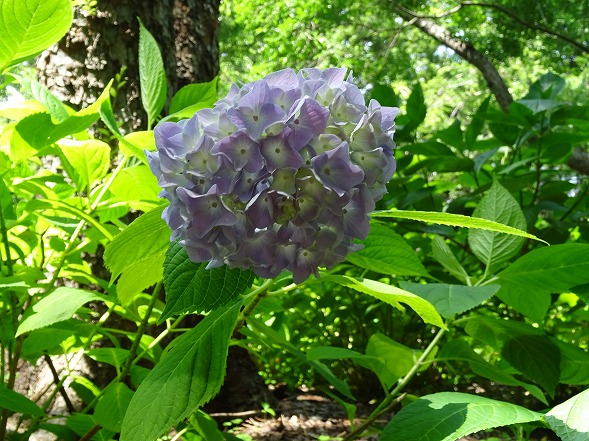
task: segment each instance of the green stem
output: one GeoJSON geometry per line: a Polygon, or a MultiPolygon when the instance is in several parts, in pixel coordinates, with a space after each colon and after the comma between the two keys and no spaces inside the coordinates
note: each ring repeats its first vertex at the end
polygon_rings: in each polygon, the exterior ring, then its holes
{"type": "Polygon", "coordinates": [[[399,401],[397,398],[403,390],[423,365],[428,357],[438,344],[446,331],[444,329],[440,329],[435,336],[409,371],[397,384],[395,388],[391,391],[379,405],[364,422],[346,436],[343,441],[352,441],[366,429],[371,426],[374,421],[381,415],[391,408],[391,405],[396,404],[395,401],[399,401]]]}
{"type": "Polygon", "coordinates": [[[116,379],[121,382],[124,381],[129,373],[138,350],[142,336],[144,335],[149,322],[149,320],[159,296],[163,283],[161,280],[156,285],[144,316],[139,326],[131,347],[127,358],[120,373],[116,379]]]}

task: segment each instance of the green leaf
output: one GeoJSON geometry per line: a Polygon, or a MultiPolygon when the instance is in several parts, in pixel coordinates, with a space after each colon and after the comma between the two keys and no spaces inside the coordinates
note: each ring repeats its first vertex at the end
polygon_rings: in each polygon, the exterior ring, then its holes
{"type": "Polygon", "coordinates": [[[470,345],[463,339],[458,339],[450,341],[443,346],[436,360],[441,361],[462,361],[466,362],[474,373],[495,382],[511,386],[520,386],[526,389],[536,398],[545,404],[548,404],[541,389],[532,384],[520,381],[508,373],[503,369],[490,363],[472,349],[470,345]]]}
{"type": "Polygon", "coordinates": [[[112,193],[119,201],[128,203],[129,207],[135,210],[145,211],[149,211],[154,208],[154,204],[160,205],[161,200],[158,196],[161,189],[158,184],[157,178],[151,172],[148,166],[140,164],[136,166],[123,169],[116,177],[109,188],[112,193]]]}
{"type": "Polygon", "coordinates": [[[526,323],[513,320],[507,320],[491,317],[475,316],[460,320],[460,324],[464,325],[466,333],[474,338],[492,347],[497,351],[501,351],[505,343],[515,337],[530,335],[544,335],[543,331],[526,323]]]}
{"type": "Polygon", "coordinates": [[[372,280],[339,275],[326,275],[321,277],[321,282],[328,281],[333,282],[356,290],[372,296],[404,312],[404,308],[399,303],[406,304],[414,310],[425,322],[445,329],[446,327],[442,319],[432,304],[416,295],[396,287],[372,280]]]}
{"type": "Polygon", "coordinates": [[[589,415],[589,389],[574,396],[558,406],[556,406],[545,415],[545,420],[554,432],[559,436],[562,441],[586,441],[589,436],[589,418],[586,417],[589,415]]]}
{"type": "Polygon", "coordinates": [[[171,114],[178,112],[190,106],[201,103],[211,106],[214,104],[217,99],[217,89],[218,77],[215,77],[212,81],[208,82],[187,85],[181,88],[172,98],[170,103],[169,112],[171,114]]]}
{"type": "MultiPolygon", "coordinates": [[[[373,369],[386,390],[389,390],[396,382],[410,371],[423,352],[414,350],[391,339],[383,334],[377,333],[371,336],[367,345],[366,351],[366,355],[381,360],[381,363],[374,365],[373,369]]],[[[422,369],[426,369],[428,365],[424,365],[422,369]]]]}
{"type": "Polygon", "coordinates": [[[322,360],[338,360],[349,359],[361,366],[376,372],[382,369],[384,365],[383,360],[375,356],[364,355],[364,354],[345,348],[326,346],[312,346],[306,353],[307,361],[322,360]]]}
{"type": "Polygon", "coordinates": [[[481,304],[495,294],[499,289],[500,285],[474,286],[455,285],[439,283],[422,284],[406,282],[400,282],[401,288],[405,290],[413,293],[423,298],[433,305],[442,317],[450,319],[481,304]]]}
{"type": "Polygon", "coordinates": [[[32,308],[33,313],[24,319],[19,326],[16,335],[17,337],[30,331],[48,326],[52,324],[70,319],[81,306],[91,301],[103,301],[104,297],[85,290],[67,287],[60,287],[37,302],[32,308]]]}
{"type": "Polygon", "coordinates": [[[44,107],[59,124],[69,118],[69,115],[65,105],[57,98],[45,87],[38,82],[32,79],[24,79],[20,81],[31,93],[38,102],[42,103],[44,107]]]}
{"type": "Polygon", "coordinates": [[[162,433],[189,415],[216,395],[224,380],[229,341],[243,302],[238,301],[228,307],[214,311],[202,320],[196,327],[185,333],[164,358],[159,362],[142,382],[132,399],[122,424],[121,441],[142,441],[155,439],[162,433]]]}
{"type": "Polygon", "coordinates": [[[163,265],[165,258],[165,254],[154,255],[143,258],[137,262],[131,262],[125,269],[120,276],[117,282],[117,296],[123,306],[129,306],[133,301],[136,295],[142,292],[147,288],[154,285],[163,279],[163,265]]]}
{"type": "Polygon", "coordinates": [[[553,398],[560,376],[560,352],[558,347],[552,342],[548,336],[542,335],[523,335],[516,336],[506,341],[503,346],[502,355],[505,360],[529,379],[540,385],[553,398]]]}
{"type": "Polygon", "coordinates": [[[58,41],[63,37],[70,27],[73,17],[72,5],[70,0],[30,0],[26,1],[18,0],[1,0],[0,5],[0,48],[0,74],[7,67],[33,57],[58,41]]]}
{"type": "Polygon", "coordinates": [[[156,41],[150,32],[144,26],[140,19],[139,22],[140,29],[139,34],[139,67],[141,98],[143,106],[147,114],[148,120],[147,128],[151,129],[153,123],[162,110],[165,104],[167,92],[167,84],[164,65],[159,47],[156,41]]]}
{"type": "MultiPolygon", "coordinates": [[[[508,260],[519,252],[525,240],[524,238],[502,233],[480,230],[470,230],[468,234],[468,241],[472,251],[487,267],[493,268],[508,260]]],[[[525,218],[518,204],[508,191],[495,181],[480,202],[473,213],[474,217],[487,219],[525,231],[527,226],[525,218]]]]}
{"type": "Polygon", "coordinates": [[[478,136],[481,132],[484,125],[485,120],[485,116],[490,102],[491,95],[489,95],[481,104],[473,117],[471,122],[466,131],[465,137],[465,141],[468,148],[472,148],[474,145],[478,136]]]}
{"type": "Polygon", "coordinates": [[[0,408],[6,409],[13,412],[29,415],[41,417],[45,416],[45,412],[31,400],[20,394],[1,385],[0,388],[0,408]]]}
{"type": "Polygon", "coordinates": [[[497,275],[503,288],[504,284],[512,284],[526,286],[531,290],[535,289],[548,290],[554,292],[564,292],[573,287],[589,282],[589,244],[575,243],[569,243],[535,249],[521,257],[497,275]]]}
{"type": "Polygon", "coordinates": [[[387,210],[385,211],[375,211],[371,213],[371,217],[376,218],[392,218],[407,219],[425,222],[462,227],[479,229],[501,233],[505,233],[537,240],[546,243],[546,242],[536,237],[521,230],[495,222],[484,219],[448,213],[438,212],[415,211],[403,210],[387,210]]]}
{"type": "Polygon", "coordinates": [[[255,329],[255,333],[246,327],[242,328],[240,332],[253,340],[257,340],[261,343],[268,345],[272,342],[303,362],[307,363],[332,386],[341,394],[350,399],[355,400],[354,396],[352,395],[346,382],[336,377],[326,365],[315,359],[308,359],[306,355],[299,349],[274,330],[261,321],[254,318],[250,315],[247,319],[248,325],[255,329]]]}
{"type": "Polygon", "coordinates": [[[173,242],[169,247],[164,264],[164,283],[166,294],[166,306],[159,320],[160,322],[172,316],[187,312],[195,312],[199,313],[206,312],[223,307],[234,300],[250,287],[255,277],[252,271],[243,271],[239,269],[232,269],[225,265],[221,267],[206,270],[206,263],[195,263],[190,260],[185,249],[177,242],[173,242]]]}
{"type": "Polygon", "coordinates": [[[115,367],[117,371],[122,367],[129,354],[129,350],[120,348],[108,347],[110,348],[94,348],[86,351],[85,354],[86,355],[97,362],[110,364],[110,365],[115,367]]]}
{"type": "Polygon", "coordinates": [[[89,190],[106,175],[110,166],[110,147],[104,142],[94,139],[80,141],[71,139],[62,139],[58,144],[73,171],[68,173],[77,186],[78,190],[89,190]]]}
{"type": "Polygon", "coordinates": [[[124,384],[117,382],[108,386],[104,391],[102,396],[96,405],[93,416],[97,423],[109,430],[116,432],[120,431],[122,422],[130,402],[133,396],[133,391],[124,384]]]}
{"type": "Polygon", "coordinates": [[[164,256],[169,245],[170,241],[170,231],[166,223],[161,217],[165,206],[162,205],[144,214],[135,220],[120,233],[106,246],[104,254],[104,261],[106,266],[111,272],[113,280],[130,267],[157,256],[164,256]]]}
{"type": "Polygon", "coordinates": [[[443,392],[422,397],[405,407],[393,417],[382,432],[381,441],[452,441],[479,431],[504,426],[538,421],[542,421],[542,414],[524,408],[510,403],[489,399],[481,396],[450,392],[443,392]]]}
{"type": "Polygon", "coordinates": [[[569,243],[536,249],[521,257],[511,264],[497,276],[501,289],[496,294],[501,300],[521,313],[538,322],[542,321],[550,303],[550,294],[565,292],[575,286],[589,282],[589,244],[569,243]]]}
{"type": "Polygon", "coordinates": [[[561,363],[560,368],[560,378],[559,382],[564,384],[585,385],[589,384],[589,353],[575,345],[565,342],[551,336],[551,341],[558,347],[560,354],[560,359],[561,363]]]}
{"type": "Polygon", "coordinates": [[[390,228],[378,222],[372,222],[370,232],[367,238],[362,242],[365,246],[362,250],[352,253],[347,256],[347,260],[356,265],[369,270],[383,274],[391,275],[430,276],[422,264],[416,253],[401,236],[396,233],[390,228]]]}
{"type": "Polygon", "coordinates": [[[450,273],[461,281],[466,282],[469,278],[468,274],[456,258],[450,247],[449,247],[441,236],[435,235],[432,241],[432,253],[434,258],[446,268],[450,273]]]}

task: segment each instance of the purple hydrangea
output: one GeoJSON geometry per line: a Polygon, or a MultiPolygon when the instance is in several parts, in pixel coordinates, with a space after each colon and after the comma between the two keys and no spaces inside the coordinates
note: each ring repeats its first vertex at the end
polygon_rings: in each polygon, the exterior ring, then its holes
{"type": "Polygon", "coordinates": [[[209,262],[207,268],[227,265],[234,268],[251,269],[259,276],[273,278],[285,270],[292,271],[294,282],[302,282],[321,267],[330,268],[344,260],[347,254],[362,247],[353,239],[365,239],[369,231],[369,214],[386,191],[385,185],[395,172],[393,132],[397,108],[383,107],[374,99],[366,107],[363,95],[345,69],[333,68],[322,70],[312,68],[296,73],[292,68],[276,72],[260,80],[240,87],[234,84],[226,97],[218,101],[213,108],[200,110],[190,119],[176,123],[164,122],[155,127],[157,152],[147,152],[150,166],[170,204],[162,215],[172,230],[172,240],[179,240],[194,262],[209,262]]]}

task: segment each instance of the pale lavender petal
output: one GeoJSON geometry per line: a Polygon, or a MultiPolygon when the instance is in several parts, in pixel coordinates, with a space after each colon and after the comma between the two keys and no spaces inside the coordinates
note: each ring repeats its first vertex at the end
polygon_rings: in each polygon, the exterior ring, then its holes
{"type": "Polygon", "coordinates": [[[344,142],[337,148],[317,156],[311,160],[314,173],[321,182],[329,188],[333,190],[340,196],[362,182],[364,178],[364,173],[362,169],[350,161],[348,144],[344,142]]]}
{"type": "Polygon", "coordinates": [[[260,148],[258,144],[252,140],[244,130],[241,130],[215,144],[211,149],[211,153],[224,155],[233,165],[236,171],[243,169],[249,172],[256,172],[264,168],[263,159],[260,153],[260,148]]]}
{"type": "Polygon", "coordinates": [[[299,111],[294,115],[289,118],[290,126],[292,130],[289,141],[291,146],[297,150],[299,150],[303,147],[314,137],[319,135],[324,132],[326,127],[329,116],[329,110],[322,106],[316,101],[312,99],[306,99],[302,104],[299,111]]]}
{"type": "Polygon", "coordinates": [[[298,168],[303,164],[303,160],[300,154],[295,149],[291,147],[285,134],[283,134],[276,136],[269,136],[263,139],[260,144],[260,151],[265,160],[267,170],[272,172],[278,168],[298,168]]]}

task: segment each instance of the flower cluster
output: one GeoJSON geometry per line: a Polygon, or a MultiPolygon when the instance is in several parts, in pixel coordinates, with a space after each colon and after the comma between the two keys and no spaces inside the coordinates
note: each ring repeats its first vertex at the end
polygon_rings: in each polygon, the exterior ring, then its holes
{"type": "Polygon", "coordinates": [[[386,191],[385,186],[395,171],[393,132],[397,108],[382,107],[373,99],[366,107],[363,95],[345,69],[333,68],[322,70],[312,68],[296,73],[292,68],[276,72],[258,81],[239,87],[234,84],[226,97],[218,101],[213,108],[200,110],[190,119],[174,123],[165,121],[155,128],[157,152],[147,152],[150,166],[170,204],[162,215],[172,230],[172,240],[179,239],[194,262],[208,262],[208,269],[224,265],[244,269],[250,268],[259,276],[271,278],[286,270],[291,271],[295,282],[300,283],[320,267],[332,267],[361,246],[354,243],[354,238],[365,239],[369,231],[369,214],[386,191]]]}

